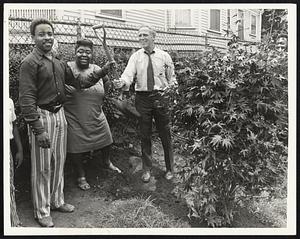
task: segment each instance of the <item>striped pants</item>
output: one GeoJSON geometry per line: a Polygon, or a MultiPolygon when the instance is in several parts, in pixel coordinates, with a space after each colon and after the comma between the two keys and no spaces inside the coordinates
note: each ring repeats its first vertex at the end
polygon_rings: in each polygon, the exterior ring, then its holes
{"type": "Polygon", "coordinates": [[[32,198],[35,218],[41,218],[50,216],[50,208],[57,208],[64,204],[64,196],[63,192],[64,182],[64,165],[66,157],[67,124],[64,113],[64,109],[62,108],[56,113],[52,113],[46,110],[38,108],[38,112],[40,113],[40,118],[46,131],[49,135],[51,144],[50,148],[43,148],[39,147],[35,136],[29,128],[29,130],[31,149],[31,182],[32,198]]]}
{"type": "Polygon", "coordinates": [[[17,213],[15,197],[14,177],[14,167],[13,158],[11,152],[10,153],[10,208],[11,226],[13,227],[20,226],[20,224],[21,224],[17,213]]]}

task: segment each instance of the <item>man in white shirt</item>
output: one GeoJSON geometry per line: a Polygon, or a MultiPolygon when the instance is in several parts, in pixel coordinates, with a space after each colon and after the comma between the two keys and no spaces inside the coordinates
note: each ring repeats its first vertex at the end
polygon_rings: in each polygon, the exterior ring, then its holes
{"type": "Polygon", "coordinates": [[[169,121],[169,112],[166,100],[163,98],[162,93],[167,87],[177,84],[174,71],[174,65],[170,56],[168,53],[155,47],[154,41],[156,33],[150,26],[142,26],[138,32],[139,41],[142,47],[131,56],[125,69],[119,80],[115,80],[114,84],[116,88],[121,88],[128,89],[132,83],[135,76],[136,76],[135,90],[136,94],[135,104],[137,110],[141,115],[139,122],[141,134],[141,142],[143,166],[143,171],[142,180],[145,182],[149,182],[151,177],[151,172],[152,162],[151,158],[152,154],[151,146],[152,122],[153,116],[161,139],[164,150],[164,154],[166,166],[166,171],[165,178],[169,180],[173,178],[173,162],[174,160],[169,121]]]}

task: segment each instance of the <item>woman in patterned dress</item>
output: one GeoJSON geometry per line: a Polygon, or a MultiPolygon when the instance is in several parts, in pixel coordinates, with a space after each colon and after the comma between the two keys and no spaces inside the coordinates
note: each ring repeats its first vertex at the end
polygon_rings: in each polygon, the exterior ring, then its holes
{"type": "MultiPolygon", "coordinates": [[[[89,189],[90,185],[88,184],[83,166],[83,159],[85,154],[93,151],[93,155],[96,157],[100,156],[104,162],[106,167],[116,171],[121,172],[118,168],[113,165],[110,160],[110,146],[113,142],[111,132],[106,118],[102,110],[104,91],[103,80],[101,79],[93,86],[86,89],[80,90],[67,86],[66,90],[67,99],[64,106],[68,127],[67,148],[68,156],[74,164],[78,175],[77,179],[78,187],[83,190],[89,189]]],[[[87,39],[82,39],[77,41],[75,49],[76,56],[74,62],[68,62],[69,67],[71,68],[75,78],[79,75],[86,75],[101,67],[94,64],[89,64],[92,57],[93,43],[87,39]]]]}

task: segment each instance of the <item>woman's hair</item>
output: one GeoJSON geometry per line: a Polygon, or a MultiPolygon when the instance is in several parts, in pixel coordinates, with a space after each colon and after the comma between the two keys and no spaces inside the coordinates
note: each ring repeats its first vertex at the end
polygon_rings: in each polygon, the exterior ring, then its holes
{"type": "Polygon", "coordinates": [[[35,30],[37,25],[43,24],[47,24],[51,26],[53,32],[54,32],[54,28],[51,22],[47,19],[42,18],[39,18],[35,19],[31,22],[30,27],[30,32],[33,37],[35,34],[35,30]]]}
{"type": "Polygon", "coordinates": [[[81,39],[77,40],[75,48],[75,52],[80,46],[85,46],[90,48],[93,49],[93,42],[91,40],[84,38],[85,39],[81,39]]]}

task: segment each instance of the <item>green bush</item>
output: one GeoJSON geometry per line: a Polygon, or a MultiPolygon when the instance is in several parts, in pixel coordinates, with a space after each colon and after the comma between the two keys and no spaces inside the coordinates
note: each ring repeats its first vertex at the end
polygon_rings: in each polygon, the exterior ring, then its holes
{"type": "Polygon", "coordinates": [[[236,191],[258,192],[265,186],[269,186],[286,176],[287,159],[288,121],[287,94],[287,53],[271,50],[267,45],[261,44],[256,51],[249,50],[233,42],[230,46],[227,53],[223,54],[214,49],[205,52],[197,56],[180,58],[175,59],[176,69],[179,85],[177,89],[170,89],[167,95],[170,101],[174,129],[184,137],[189,139],[186,144],[181,146],[183,151],[190,150],[191,157],[177,165],[180,177],[177,192],[185,198],[190,209],[190,215],[206,221],[210,226],[221,226],[231,224],[237,199],[236,191]]]}

